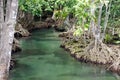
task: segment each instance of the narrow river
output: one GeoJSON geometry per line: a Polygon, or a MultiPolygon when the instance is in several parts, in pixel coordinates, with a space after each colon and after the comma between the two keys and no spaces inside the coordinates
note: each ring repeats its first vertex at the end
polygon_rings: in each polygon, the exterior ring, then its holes
{"type": "Polygon", "coordinates": [[[16,57],[18,63],[17,64],[16,68],[10,72],[10,80],[118,80],[113,73],[110,72],[92,65],[88,64],[81,63],[77,61],[72,57],[70,56],[68,52],[64,51],[64,49],[60,48],[60,46],[61,42],[62,42],[58,36],[58,33],[56,32],[52,29],[46,30],[48,29],[44,29],[40,30],[34,31],[30,37],[23,39],[21,39],[22,52],[20,52],[14,55],[14,57],[16,57]]]}

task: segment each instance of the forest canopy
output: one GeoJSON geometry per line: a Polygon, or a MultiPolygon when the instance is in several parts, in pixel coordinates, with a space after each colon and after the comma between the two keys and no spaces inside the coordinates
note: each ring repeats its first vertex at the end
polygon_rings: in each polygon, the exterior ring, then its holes
{"type": "MultiPolygon", "coordinates": [[[[41,16],[43,15],[45,11],[53,12],[56,13],[56,16],[62,15],[65,18],[69,13],[73,13],[78,16],[80,16],[79,18],[83,17],[83,16],[87,16],[88,14],[86,12],[87,8],[85,11],[84,9],[91,6],[90,3],[91,0],[19,0],[19,6],[21,10],[32,13],[34,15],[41,16]],[[60,11],[60,12],[57,11],[61,10],[60,11]],[[82,14],[82,17],[81,15],[82,14]]],[[[119,4],[120,2],[120,0],[112,0],[111,2],[110,17],[109,21],[113,23],[109,25],[111,25],[111,26],[115,25],[117,27],[119,24],[120,19],[119,21],[120,12],[119,9],[120,11],[120,6],[116,4],[119,4]]],[[[110,1],[108,0],[94,0],[97,2],[94,4],[96,4],[100,1],[110,1]]],[[[105,8],[104,7],[102,12],[105,12],[105,8]]],[[[93,5],[96,7],[98,7],[97,5],[93,5]]]]}

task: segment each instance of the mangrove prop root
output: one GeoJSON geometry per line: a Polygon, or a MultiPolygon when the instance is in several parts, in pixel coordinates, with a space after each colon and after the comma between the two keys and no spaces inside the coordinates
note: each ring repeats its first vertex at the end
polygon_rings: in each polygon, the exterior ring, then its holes
{"type": "Polygon", "coordinates": [[[120,71],[120,50],[118,49],[116,49],[116,51],[118,54],[114,61],[110,67],[108,69],[115,71],[120,71]]]}
{"type": "Polygon", "coordinates": [[[108,46],[101,42],[98,42],[100,43],[96,45],[98,46],[95,46],[95,42],[93,40],[85,49],[85,53],[90,55],[87,55],[87,58],[90,58],[88,59],[94,62],[102,63],[103,64],[112,63],[113,60],[111,59],[115,59],[110,57],[112,56],[116,53],[113,51],[112,50],[112,49],[108,47],[108,46]]]}
{"type": "MultiPolygon", "coordinates": [[[[107,66],[107,69],[114,71],[120,71],[120,54],[119,45],[118,47],[113,45],[107,45],[100,41],[98,41],[97,45],[95,45],[95,41],[94,38],[85,38],[87,39],[89,44],[85,45],[84,44],[84,39],[82,35],[78,40],[78,42],[74,42],[73,40],[68,40],[64,35],[65,40],[63,41],[65,41],[63,45],[65,46],[64,48],[69,50],[71,53],[72,54],[74,54],[75,58],[79,60],[84,61],[95,63],[102,64],[107,64],[110,66],[107,66]],[[84,47],[81,47],[81,45],[84,45],[84,47]],[[77,46],[75,45],[76,43],[77,45],[77,46]],[[71,43],[73,44],[70,44],[71,43]]],[[[66,36],[68,36],[67,34],[66,36]]]]}

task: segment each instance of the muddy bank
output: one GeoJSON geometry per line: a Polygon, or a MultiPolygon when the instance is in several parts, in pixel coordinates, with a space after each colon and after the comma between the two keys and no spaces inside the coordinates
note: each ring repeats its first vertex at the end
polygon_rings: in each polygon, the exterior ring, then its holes
{"type": "MultiPolygon", "coordinates": [[[[110,44],[106,46],[110,47],[114,52],[114,54],[110,54],[106,52],[108,54],[99,54],[92,52],[94,53],[90,52],[92,53],[87,53],[87,51],[85,51],[85,50],[88,45],[93,40],[89,39],[86,39],[86,43],[83,41],[85,41],[84,38],[74,38],[72,33],[68,34],[70,33],[63,33],[59,35],[59,36],[63,38],[63,42],[61,46],[63,48],[71,53],[71,56],[75,57],[76,59],[83,62],[90,63],[98,64],[106,66],[105,68],[114,72],[116,72],[120,74],[120,69],[119,60],[118,60],[120,56],[119,54],[120,53],[116,51],[120,49],[120,45],[110,44]],[[117,65],[114,63],[118,61],[117,65]]],[[[105,46],[104,43],[103,45],[105,46]]]]}

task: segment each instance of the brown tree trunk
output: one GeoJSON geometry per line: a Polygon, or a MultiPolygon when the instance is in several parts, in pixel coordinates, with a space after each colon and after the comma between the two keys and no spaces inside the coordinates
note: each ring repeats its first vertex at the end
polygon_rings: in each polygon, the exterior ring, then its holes
{"type": "MultiPolygon", "coordinates": [[[[1,7],[1,9],[5,11],[2,12],[7,14],[1,15],[0,13],[0,17],[3,17],[3,19],[1,19],[1,24],[0,22],[1,27],[0,28],[1,28],[0,35],[1,36],[0,39],[0,80],[7,80],[8,78],[9,70],[11,55],[12,44],[14,36],[14,29],[16,21],[17,12],[18,6],[18,0],[6,0],[7,2],[7,3],[6,7],[1,7]]],[[[1,4],[5,5],[3,1],[4,0],[0,0],[0,4],[1,4]]]]}

